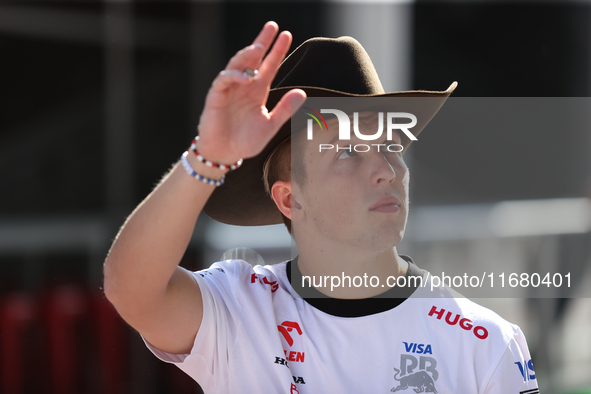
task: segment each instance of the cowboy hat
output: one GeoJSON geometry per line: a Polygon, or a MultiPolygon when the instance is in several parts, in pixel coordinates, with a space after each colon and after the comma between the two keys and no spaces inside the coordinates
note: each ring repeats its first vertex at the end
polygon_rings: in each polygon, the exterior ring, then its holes
{"type": "MultiPolygon", "coordinates": [[[[350,37],[341,37],[336,39],[324,38],[313,38],[303,43],[283,61],[272,84],[266,104],[269,111],[275,106],[283,95],[292,89],[297,88],[304,90],[309,97],[430,97],[435,99],[421,101],[421,105],[412,110],[419,120],[412,131],[415,136],[419,134],[440,108],[457,86],[455,81],[446,91],[424,91],[420,90],[385,93],[375,69],[367,53],[358,41],[350,37]]],[[[277,224],[282,223],[282,216],[271,197],[266,193],[263,178],[263,167],[266,160],[276,147],[291,135],[290,123],[288,120],[259,155],[245,160],[240,168],[227,174],[225,183],[214,191],[204,208],[205,213],[214,220],[227,224],[249,226],[277,224]]],[[[407,147],[411,141],[404,141],[403,146],[407,147]]]]}

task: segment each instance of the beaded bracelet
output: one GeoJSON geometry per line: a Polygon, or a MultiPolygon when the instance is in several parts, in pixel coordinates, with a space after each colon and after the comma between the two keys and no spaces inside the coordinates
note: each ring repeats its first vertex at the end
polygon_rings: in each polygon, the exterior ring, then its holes
{"type": "Polygon", "coordinates": [[[181,161],[183,166],[188,174],[198,180],[207,184],[213,185],[217,187],[223,184],[225,180],[225,175],[219,180],[211,179],[198,174],[194,170],[191,166],[187,159],[188,152],[186,150],[181,157],[181,161]]]}
{"type": "Polygon", "coordinates": [[[196,148],[196,144],[200,136],[196,136],[191,145],[191,149],[199,161],[210,167],[217,168],[224,170],[235,170],[241,166],[243,162],[243,159],[238,160],[235,164],[229,165],[221,164],[212,162],[206,159],[198,152],[196,148]]]}

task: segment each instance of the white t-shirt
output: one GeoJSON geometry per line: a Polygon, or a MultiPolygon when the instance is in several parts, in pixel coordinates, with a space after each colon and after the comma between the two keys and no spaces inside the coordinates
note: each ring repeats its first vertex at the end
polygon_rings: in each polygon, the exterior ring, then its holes
{"type": "MultiPolygon", "coordinates": [[[[411,289],[412,296],[400,299],[339,300],[304,299],[292,296],[290,283],[291,275],[287,262],[275,265],[253,267],[240,259],[215,263],[208,269],[192,273],[203,294],[204,311],[203,320],[190,354],[176,355],[163,352],[147,344],[154,354],[164,361],[174,363],[200,384],[205,393],[286,393],[290,394],[323,393],[398,393],[483,394],[538,394],[537,383],[526,341],[519,327],[506,321],[493,312],[466,299],[455,296],[448,288],[439,288],[438,298],[423,298],[426,288],[411,289]]],[[[409,263],[412,269],[428,281],[428,273],[409,263]]]]}

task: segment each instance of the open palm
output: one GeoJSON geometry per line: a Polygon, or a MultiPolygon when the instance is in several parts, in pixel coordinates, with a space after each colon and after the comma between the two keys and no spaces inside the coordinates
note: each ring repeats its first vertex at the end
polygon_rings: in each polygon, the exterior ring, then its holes
{"type": "Polygon", "coordinates": [[[305,92],[297,88],[286,93],[270,113],[265,106],[271,83],[291,44],[292,38],[290,33],[286,31],[280,33],[267,56],[263,58],[264,54],[271,45],[278,31],[276,22],[267,22],[253,43],[240,51],[230,59],[224,71],[220,72],[214,81],[207,95],[203,112],[200,119],[198,148],[204,157],[210,160],[223,163],[232,163],[241,158],[253,157],[259,154],[279,129],[291,117],[291,99],[295,99],[297,108],[305,101],[305,92]],[[258,73],[253,78],[243,72],[245,68],[258,69],[258,73]]]}

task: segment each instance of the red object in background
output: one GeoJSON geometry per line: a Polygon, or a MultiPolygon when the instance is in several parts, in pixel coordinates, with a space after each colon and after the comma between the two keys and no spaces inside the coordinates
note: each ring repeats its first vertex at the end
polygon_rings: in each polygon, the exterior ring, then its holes
{"type": "Polygon", "coordinates": [[[128,392],[124,387],[128,362],[127,357],[126,338],[127,330],[125,324],[110,302],[109,302],[102,293],[93,297],[93,319],[95,323],[95,328],[98,339],[98,344],[100,371],[101,393],[110,394],[116,394],[128,392]]]}
{"type": "Polygon", "coordinates": [[[78,329],[86,314],[87,306],[86,294],[76,286],[71,285],[55,288],[49,293],[44,304],[44,314],[47,325],[46,330],[48,341],[52,394],[73,394],[78,392],[80,376],[82,375],[82,360],[78,357],[80,353],[77,349],[79,334],[78,329]]]}
{"type": "Polygon", "coordinates": [[[0,302],[0,392],[7,394],[20,394],[24,393],[25,387],[25,379],[29,378],[29,374],[25,374],[25,337],[27,329],[31,326],[35,313],[34,301],[26,294],[22,293],[15,293],[4,297],[0,302]]]}
{"type": "Polygon", "coordinates": [[[129,391],[129,369],[128,328],[111,304],[102,293],[89,295],[88,290],[75,285],[64,285],[49,290],[38,297],[22,292],[0,296],[0,394],[21,394],[42,392],[46,394],[70,394],[84,392],[99,394],[123,394],[129,391]],[[30,370],[36,370],[35,379],[31,379],[30,370]]]}

